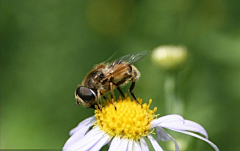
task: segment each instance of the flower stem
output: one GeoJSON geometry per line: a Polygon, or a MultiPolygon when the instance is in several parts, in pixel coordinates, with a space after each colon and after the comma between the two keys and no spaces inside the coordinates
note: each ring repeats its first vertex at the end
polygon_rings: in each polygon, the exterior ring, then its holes
{"type": "Polygon", "coordinates": [[[164,82],[165,98],[166,101],[165,104],[166,113],[169,114],[175,113],[182,114],[183,112],[183,103],[178,97],[177,99],[176,92],[176,78],[177,74],[175,73],[168,73],[167,75],[166,73],[166,78],[164,82]]]}

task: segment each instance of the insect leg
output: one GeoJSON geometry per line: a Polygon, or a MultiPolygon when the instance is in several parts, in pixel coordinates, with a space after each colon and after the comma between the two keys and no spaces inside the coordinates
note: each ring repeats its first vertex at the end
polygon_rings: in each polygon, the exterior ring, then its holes
{"type": "Polygon", "coordinates": [[[101,97],[101,93],[100,90],[97,90],[97,104],[100,110],[102,111],[101,97]]]}
{"type": "Polygon", "coordinates": [[[107,99],[104,95],[103,97],[106,102],[107,99]]]}
{"type": "Polygon", "coordinates": [[[134,100],[139,104],[140,104],[137,100],[135,96],[132,91],[135,85],[135,77],[132,73],[132,83],[129,90],[128,90],[134,100]]]}
{"type": "Polygon", "coordinates": [[[125,97],[122,91],[118,86],[117,89],[122,96],[124,99],[125,97]]]}
{"type": "Polygon", "coordinates": [[[104,105],[106,105],[108,101],[107,97],[103,96],[102,96],[104,100],[104,105]]]}
{"type": "Polygon", "coordinates": [[[113,87],[113,82],[110,82],[110,86],[111,98],[111,102],[113,105],[116,111],[116,105],[115,107],[113,96],[114,96],[113,87]]]}
{"type": "Polygon", "coordinates": [[[132,75],[128,75],[130,76],[127,76],[122,79],[117,83],[115,84],[117,88],[118,92],[119,91],[123,98],[125,98],[124,94],[120,88],[118,87],[121,85],[125,82],[130,78],[132,77],[132,75]]]}

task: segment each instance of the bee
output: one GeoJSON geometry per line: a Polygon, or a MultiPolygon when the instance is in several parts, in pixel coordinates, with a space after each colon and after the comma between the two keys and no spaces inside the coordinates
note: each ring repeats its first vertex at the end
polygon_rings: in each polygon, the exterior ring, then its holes
{"type": "Polygon", "coordinates": [[[111,102],[114,106],[116,110],[113,99],[114,93],[114,89],[117,89],[122,96],[124,97],[124,95],[120,87],[124,86],[130,82],[131,80],[131,85],[128,91],[134,100],[137,102],[136,98],[133,92],[131,91],[133,90],[135,85],[135,81],[139,79],[140,77],[140,73],[136,67],[133,64],[148,55],[150,53],[147,51],[142,51],[140,52],[126,55],[112,62],[103,62],[95,66],[85,77],[80,85],[79,84],[75,92],[76,105],[77,104],[87,108],[91,108],[95,109],[96,104],[100,110],[102,109],[101,98],[102,97],[106,100],[105,94],[109,92],[110,92],[111,96],[111,102]]]}

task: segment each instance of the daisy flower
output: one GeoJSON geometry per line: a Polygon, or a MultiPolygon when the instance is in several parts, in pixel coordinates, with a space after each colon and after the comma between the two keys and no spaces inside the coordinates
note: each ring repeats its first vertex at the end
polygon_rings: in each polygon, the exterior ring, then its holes
{"type": "Polygon", "coordinates": [[[178,145],[174,138],[169,135],[163,128],[189,135],[200,139],[212,146],[214,150],[219,151],[218,147],[215,144],[208,140],[208,136],[207,133],[203,127],[195,122],[183,119],[180,115],[169,115],[163,116],[158,118],[156,114],[157,109],[156,106],[153,110],[149,109],[152,102],[151,98],[148,104],[142,104],[142,99],[138,99],[139,104],[135,101],[133,101],[128,97],[124,99],[120,98],[115,102],[116,110],[112,104],[107,101],[105,102],[105,106],[100,110],[97,108],[95,111],[95,115],[86,119],[80,123],[77,127],[70,131],[71,136],[64,145],[63,150],[84,151],[97,151],[107,144],[109,144],[109,151],[148,151],[149,149],[147,144],[146,139],[149,139],[154,150],[159,151],[163,151],[162,147],[158,144],[158,140],[164,140],[162,141],[171,140],[174,142],[176,151],[180,150],[178,145]],[[152,135],[155,135],[154,130],[157,136],[157,140],[152,135]]]}

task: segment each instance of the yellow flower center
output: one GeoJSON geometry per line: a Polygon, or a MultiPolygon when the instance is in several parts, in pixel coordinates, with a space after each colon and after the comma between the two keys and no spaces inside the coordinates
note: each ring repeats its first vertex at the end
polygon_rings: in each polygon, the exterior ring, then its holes
{"type": "Polygon", "coordinates": [[[101,111],[98,109],[95,110],[95,116],[97,120],[95,125],[99,126],[100,128],[111,136],[113,137],[115,136],[119,136],[123,138],[135,139],[136,140],[140,139],[142,136],[146,136],[149,132],[150,126],[150,122],[157,116],[154,114],[157,110],[156,106],[153,110],[150,110],[149,108],[152,102],[151,98],[148,104],[144,103],[143,105],[142,103],[142,99],[138,99],[139,104],[135,101],[130,99],[130,96],[123,100],[120,96],[118,100],[114,102],[116,107],[116,111],[113,105],[107,101],[101,111]]]}

